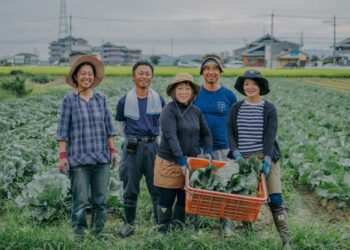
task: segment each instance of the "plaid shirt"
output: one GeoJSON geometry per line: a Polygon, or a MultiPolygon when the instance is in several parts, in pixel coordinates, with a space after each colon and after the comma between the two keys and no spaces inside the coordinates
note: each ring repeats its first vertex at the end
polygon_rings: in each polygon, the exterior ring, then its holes
{"type": "Polygon", "coordinates": [[[110,154],[108,144],[108,138],[116,135],[111,114],[107,105],[106,97],[99,93],[94,93],[90,100],[87,102],[74,93],[70,93],[64,97],[61,105],[61,109],[57,131],[56,140],[61,141],[66,141],[68,147],[67,152],[67,156],[70,166],[86,165],[91,164],[106,163],[110,163],[110,154]]]}

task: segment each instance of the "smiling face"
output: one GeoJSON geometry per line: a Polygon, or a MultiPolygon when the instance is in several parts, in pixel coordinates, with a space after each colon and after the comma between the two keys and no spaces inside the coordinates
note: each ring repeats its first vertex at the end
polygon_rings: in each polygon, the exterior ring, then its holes
{"type": "Polygon", "coordinates": [[[135,70],[133,74],[133,80],[135,84],[135,87],[141,89],[146,89],[150,86],[153,77],[152,70],[148,65],[139,65],[135,70]]]}
{"type": "Polygon", "coordinates": [[[209,84],[213,84],[218,83],[218,82],[220,78],[221,72],[219,66],[216,64],[209,64],[205,66],[204,66],[202,74],[204,79],[205,83],[209,84]]]}
{"type": "Polygon", "coordinates": [[[80,67],[75,76],[75,81],[76,79],[77,85],[79,90],[85,90],[89,88],[93,85],[95,78],[94,71],[91,65],[84,65],[80,67]]]}
{"type": "Polygon", "coordinates": [[[193,90],[190,84],[186,82],[182,82],[184,83],[178,83],[175,88],[175,100],[181,104],[188,105],[193,95],[193,90]]]}
{"type": "Polygon", "coordinates": [[[245,79],[244,81],[243,88],[244,92],[248,98],[255,98],[260,96],[260,89],[259,85],[253,80],[251,79],[245,79]]]}

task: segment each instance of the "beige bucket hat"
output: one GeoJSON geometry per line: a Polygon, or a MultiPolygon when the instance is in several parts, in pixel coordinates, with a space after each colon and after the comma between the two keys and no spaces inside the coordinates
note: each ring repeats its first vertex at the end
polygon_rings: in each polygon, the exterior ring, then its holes
{"type": "Polygon", "coordinates": [[[88,62],[95,66],[96,71],[96,75],[94,77],[94,82],[91,87],[91,88],[95,87],[103,80],[105,67],[104,66],[103,62],[99,60],[96,56],[90,55],[79,55],[81,56],[76,56],[73,60],[71,65],[70,70],[66,78],[66,83],[74,88],[77,88],[77,86],[73,79],[73,74],[77,66],[83,63],[88,62]]]}
{"type": "Polygon", "coordinates": [[[197,83],[194,82],[193,77],[192,75],[186,72],[180,72],[182,73],[177,73],[175,77],[173,78],[171,82],[167,87],[166,92],[169,97],[173,88],[175,88],[177,84],[184,82],[189,82],[193,88],[194,90],[194,94],[196,95],[199,93],[200,87],[197,83]]]}

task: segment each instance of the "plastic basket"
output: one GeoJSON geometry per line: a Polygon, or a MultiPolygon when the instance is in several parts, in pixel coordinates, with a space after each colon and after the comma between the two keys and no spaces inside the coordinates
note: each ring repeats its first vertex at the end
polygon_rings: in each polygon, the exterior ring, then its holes
{"type": "MultiPolygon", "coordinates": [[[[268,195],[266,187],[266,183],[264,175],[260,173],[260,178],[256,197],[225,193],[193,188],[189,184],[189,171],[186,171],[186,178],[185,188],[186,194],[186,213],[216,218],[225,218],[236,221],[254,222],[256,221],[262,204],[266,203],[268,199],[268,195]]],[[[189,158],[187,159],[190,169],[198,169],[209,165],[209,160],[198,158],[189,158]]],[[[212,161],[212,163],[217,169],[225,165],[225,162],[219,161],[212,161]]]]}

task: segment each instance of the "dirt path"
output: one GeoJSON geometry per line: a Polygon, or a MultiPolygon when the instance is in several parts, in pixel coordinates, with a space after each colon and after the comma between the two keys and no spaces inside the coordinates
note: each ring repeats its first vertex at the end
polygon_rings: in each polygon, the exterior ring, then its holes
{"type": "MultiPolygon", "coordinates": [[[[331,201],[323,200],[315,196],[314,192],[306,191],[295,187],[295,200],[292,207],[289,212],[289,216],[295,218],[300,218],[303,222],[309,221],[313,221],[318,220],[327,224],[334,225],[341,224],[347,221],[350,223],[350,208],[342,209],[337,209],[338,201],[331,201]]],[[[254,224],[254,228],[258,230],[268,227],[273,225],[273,219],[268,205],[261,206],[260,213],[258,219],[254,224]]],[[[235,229],[239,229],[243,230],[241,223],[234,222],[235,229]]]]}
{"type": "Polygon", "coordinates": [[[350,82],[349,80],[341,79],[331,79],[315,78],[317,79],[311,78],[304,78],[306,79],[302,79],[302,82],[306,84],[311,85],[318,86],[324,88],[335,90],[342,92],[350,92],[350,82]]]}
{"type": "Polygon", "coordinates": [[[349,207],[342,209],[337,208],[339,202],[335,200],[327,200],[316,197],[314,193],[296,188],[295,190],[296,200],[296,207],[295,211],[297,216],[299,216],[304,219],[317,218],[322,221],[334,224],[342,223],[348,221],[350,224],[350,209],[349,207]]]}

